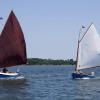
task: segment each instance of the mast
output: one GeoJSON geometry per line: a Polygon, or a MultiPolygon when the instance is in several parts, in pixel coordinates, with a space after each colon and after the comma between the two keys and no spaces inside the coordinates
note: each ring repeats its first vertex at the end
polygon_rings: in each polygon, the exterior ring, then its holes
{"type": "Polygon", "coordinates": [[[78,39],[78,43],[77,52],[76,61],[76,65],[75,70],[77,73],[78,61],[79,56],[78,58],[79,50],[79,41],[78,39]]]}
{"type": "Polygon", "coordinates": [[[77,52],[76,61],[76,65],[75,70],[77,73],[78,69],[77,71],[78,64],[79,54],[79,49],[80,37],[81,32],[82,34],[82,29],[86,27],[82,26],[80,29],[78,39],[78,41],[77,44],[78,42],[77,46],[78,44],[77,48],[77,52]]]}

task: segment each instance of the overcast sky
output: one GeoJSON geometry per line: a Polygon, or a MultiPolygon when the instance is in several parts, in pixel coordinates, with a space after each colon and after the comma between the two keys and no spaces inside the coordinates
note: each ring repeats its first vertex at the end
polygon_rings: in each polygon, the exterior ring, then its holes
{"type": "Polygon", "coordinates": [[[83,24],[86,28],[92,21],[96,27],[98,32],[100,33],[100,0],[0,0],[0,16],[4,17],[2,18],[4,19],[0,21],[0,30],[1,32],[10,12],[13,10],[17,17],[23,30],[27,46],[27,52],[28,58],[32,57],[33,58],[46,58],[59,59],[63,59],[74,58],[74,60],[76,56],[77,40],[80,28],[83,24]]]}

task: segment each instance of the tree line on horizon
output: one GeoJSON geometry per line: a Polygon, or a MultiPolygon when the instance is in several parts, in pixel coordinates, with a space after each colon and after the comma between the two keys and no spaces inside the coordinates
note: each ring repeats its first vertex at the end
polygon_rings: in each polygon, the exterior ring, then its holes
{"type": "Polygon", "coordinates": [[[62,60],[63,59],[59,60],[48,59],[34,58],[28,58],[27,60],[27,64],[30,65],[75,65],[76,63],[77,62],[72,59],[62,60]]]}

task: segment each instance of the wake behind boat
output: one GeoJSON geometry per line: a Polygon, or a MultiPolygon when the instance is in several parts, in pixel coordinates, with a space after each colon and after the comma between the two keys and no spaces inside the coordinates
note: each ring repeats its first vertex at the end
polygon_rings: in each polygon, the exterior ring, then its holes
{"type": "MultiPolygon", "coordinates": [[[[5,25],[0,37],[0,68],[3,68],[15,66],[19,65],[26,64],[27,60],[26,53],[26,45],[23,33],[20,25],[13,11],[12,10],[5,25]]],[[[18,72],[8,72],[10,71],[2,72],[1,70],[0,75],[0,79],[5,78],[5,79],[8,78],[16,78],[20,75],[19,74],[18,72]]]]}
{"type": "Polygon", "coordinates": [[[95,77],[94,72],[89,73],[89,74],[81,72],[80,70],[94,67],[100,66],[100,38],[98,32],[97,32],[95,27],[93,23],[92,23],[87,30],[84,35],[80,38],[80,34],[78,40],[77,56],[76,60],[77,62],[75,70],[72,74],[72,78],[75,79],[84,79],[84,78],[86,79],[93,78],[95,77]]]}

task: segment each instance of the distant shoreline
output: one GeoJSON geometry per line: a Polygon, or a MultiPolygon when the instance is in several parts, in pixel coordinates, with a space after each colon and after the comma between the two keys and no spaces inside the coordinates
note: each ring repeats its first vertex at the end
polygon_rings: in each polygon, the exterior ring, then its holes
{"type": "Polygon", "coordinates": [[[27,65],[75,65],[76,63],[77,62],[72,59],[62,60],[63,59],[58,60],[57,58],[57,60],[49,59],[35,58],[28,58],[27,61],[27,65]]]}

